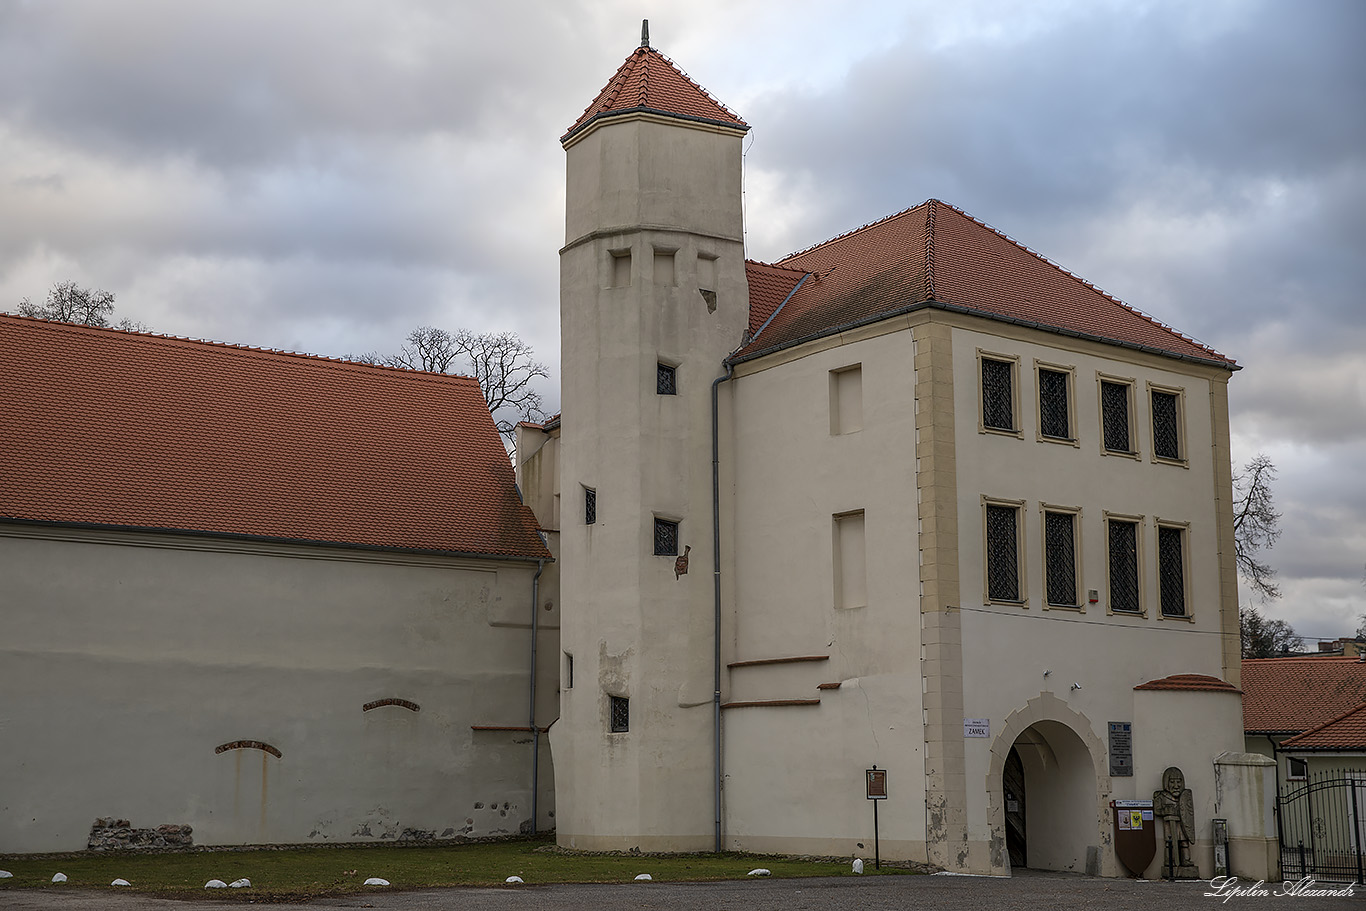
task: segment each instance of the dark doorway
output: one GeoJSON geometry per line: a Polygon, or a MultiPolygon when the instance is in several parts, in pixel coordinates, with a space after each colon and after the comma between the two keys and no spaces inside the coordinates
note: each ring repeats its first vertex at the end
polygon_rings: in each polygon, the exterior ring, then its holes
{"type": "Polygon", "coordinates": [[[1027,867],[1027,848],[1025,818],[1026,801],[1024,771],[1021,757],[1013,745],[1004,766],[1003,779],[1003,790],[1005,799],[1006,821],[1006,838],[1010,864],[1013,870],[1027,867]]]}

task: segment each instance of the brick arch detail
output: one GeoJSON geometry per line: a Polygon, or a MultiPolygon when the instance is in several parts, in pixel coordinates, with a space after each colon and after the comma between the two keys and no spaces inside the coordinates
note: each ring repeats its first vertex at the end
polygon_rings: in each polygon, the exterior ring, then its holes
{"type": "Polygon", "coordinates": [[[1112,791],[1108,768],[1108,750],[1096,734],[1090,720],[1051,692],[1043,692],[1009,715],[993,740],[990,752],[991,757],[985,783],[987,798],[987,822],[991,833],[989,857],[992,872],[1009,875],[1010,867],[1005,845],[1005,811],[1002,779],[1006,760],[1012,747],[1023,733],[1038,722],[1049,721],[1063,725],[1080,739],[1090,756],[1095,773],[1096,795],[1097,844],[1100,848],[1100,873],[1104,876],[1117,875],[1113,853],[1110,849],[1112,838],[1108,823],[1108,804],[1112,791]]]}
{"type": "Polygon", "coordinates": [[[254,740],[238,740],[219,745],[215,750],[215,754],[220,754],[228,751],[242,749],[257,749],[278,758],[282,758],[282,752],[272,744],[254,740]]]}

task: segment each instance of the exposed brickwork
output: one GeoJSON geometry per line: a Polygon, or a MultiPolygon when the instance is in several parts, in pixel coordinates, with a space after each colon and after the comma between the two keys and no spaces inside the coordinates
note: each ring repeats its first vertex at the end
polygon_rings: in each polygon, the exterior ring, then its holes
{"type": "Polygon", "coordinates": [[[278,758],[282,758],[282,752],[271,744],[253,740],[239,740],[220,745],[215,750],[216,755],[230,750],[241,749],[256,749],[270,754],[278,758]]]}
{"type": "Polygon", "coordinates": [[[414,702],[405,699],[395,698],[386,698],[367,703],[362,707],[362,711],[367,712],[385,706],[396,706],[404,708],[414,712],[420,711],[420,706],[414,702]]]}

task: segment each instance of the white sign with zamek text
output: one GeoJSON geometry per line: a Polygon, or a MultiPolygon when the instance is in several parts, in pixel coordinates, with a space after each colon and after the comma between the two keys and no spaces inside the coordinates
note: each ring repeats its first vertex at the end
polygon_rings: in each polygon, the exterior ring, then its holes
{"type": "Polygon", "coordinates": [[[964,718],[964,738],[990,738],[990,724],[989,719],[981,718],[964,718]]]}

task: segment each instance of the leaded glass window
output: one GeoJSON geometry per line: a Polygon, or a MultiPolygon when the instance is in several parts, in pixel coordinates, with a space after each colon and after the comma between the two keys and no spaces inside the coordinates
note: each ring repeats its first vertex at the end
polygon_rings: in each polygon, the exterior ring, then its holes
{"type": "Polygon", "coordinates": [[[624,697],[609,696],[610,732],[629,732],[629,699],[624,697]]]}
{"type": "Polygon", "coordinates": [[[1040,422],[1040,432],[1043,436],[1058,439],[1072,439],[1069,400],[1069,375],[1065,372],[1043,369],[1039,370],[1040,422]]]}
{"type": "Polygon", "coordinates": [[[1161,459],[1181,460],[1178,400],[1176,394],[1157,391],[1152,391],[1151,396],[1154,454],[1161,459]]]}
{"type": "Polygon", "coordinates": [[[678,522],[655,518],[654,523],[654,555],[677,556],[678,552],[678,522]]]}
{"type": "Polygon", "coordinates": [[[1161,609],[1163,616],[1174,617],[1186,617],[1184,570],[1184,530],[1176,527],[1158,527],[1158,565],[1161,609]]]}
{"type": "Polygon", "coordinates": [[[1012,376],[1014,366],[1012,362],[983,358],[981,362],[982,374],[983,424],[988,428],[1003,430],[1014,430],[1012,376]]]}
{"type": "Polygon", "coordinates": [[[657,395],[676,395],[677,391],[676,380],[676,368],[659,362],[657,366],[657,395]]]}
{"type": "Polygon", "coordinates": [[[988,505],[985,512],[986,530],[986,563],[988,599],[992,601],[1020,601],[1018,534],[1018,508],[1008,506],[988,505]]]}
{"type": "Polygon", "coordinates": [[[1129,400],[1129,386],[1125,384],[1101,381],[1101,398],[1103,433],[1105,449],[1109,451],[1126,453],[1133,452],[1130,439],[1129,400]]]}
{"type": "Polygon", "coordinates": [[[1108,524],[1110,607],[1114,612],[1140,612],[1137,543],[1138,523],[1111,519],[1108,524]]]}
{"type": "Polygon", "coordinates": [[[1073,513],[1055,512],[1045,512],[1044,519],[1046,576],[1045,580],[1047,603],[1056,605],[1075,606],[1077,602],[1076,578],[1075,517],[1073,513]]]}
{"type": "Polygon", "coordinates": [[[585,524],[591,525],[596,523],[596,493],[595,489],[589,488],[584,488],[584,518],[585,524]]]}

